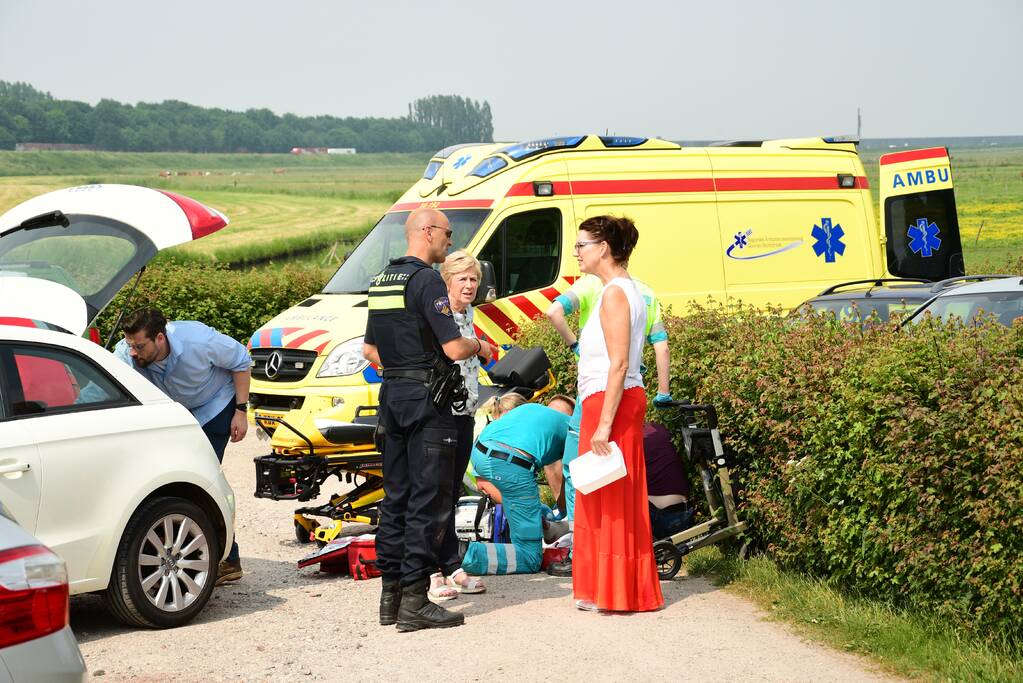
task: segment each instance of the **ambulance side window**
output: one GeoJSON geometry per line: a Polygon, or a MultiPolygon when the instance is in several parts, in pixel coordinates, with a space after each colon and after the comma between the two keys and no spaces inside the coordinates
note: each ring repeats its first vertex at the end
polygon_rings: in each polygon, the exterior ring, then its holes
{"type": "Polygon", "coordinates": [[[497,279],[497,297],[502,298],[518,293],[546,287],[554,283],[559,273],[562,219],[560,211],[554,207],[512,215],[504,220],[478,255],[478,259],[490,261],[494,266],[497,279]]]}

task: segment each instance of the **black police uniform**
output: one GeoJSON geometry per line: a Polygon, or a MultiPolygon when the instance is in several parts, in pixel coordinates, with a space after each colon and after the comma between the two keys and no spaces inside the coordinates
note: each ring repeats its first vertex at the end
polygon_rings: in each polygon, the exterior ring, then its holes
{"type": "Polygon", "coordinates": [[[461,336],[451,312],[446,288],[439,274],[417,257],[405,256],[394,260],[372,280],[368,300],[369,314],[365,341],[378,349],[384,376],[380,397],[380,418],[384,431],[383,456],[383,479],[385,496],[380,505],[380,524],[376,539],[377,565],[385,579],[399,579],[403,587],[421,581],[438,569],[438,551],[453,509],[451,482],[457,434],[450,401],[438,407],[432,399],[427,385],[435,369],[451,366],[440,345],[461,336]]]}

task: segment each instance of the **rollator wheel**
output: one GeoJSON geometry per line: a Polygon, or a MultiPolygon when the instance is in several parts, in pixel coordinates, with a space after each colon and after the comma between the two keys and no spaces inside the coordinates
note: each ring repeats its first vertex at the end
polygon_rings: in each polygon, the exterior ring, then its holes
{"type": "Polygon", "coordinates": [[[661,580],[670,580],[674,578],[680,570],[682,565],[682,553],[674,544],[667,540],[663,540],[655,543],[653,547],[655,562],[657,567],[658,575],[661,580]]]}

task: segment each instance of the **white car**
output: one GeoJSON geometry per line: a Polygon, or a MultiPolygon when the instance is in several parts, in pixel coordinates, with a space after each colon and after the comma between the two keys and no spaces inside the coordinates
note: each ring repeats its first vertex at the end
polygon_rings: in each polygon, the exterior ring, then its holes
{"type": "Polygon", "coordinates": [[[929,315],[947,322],[953,318],[972,323],[982,316],[992,316],[997,322],[1011,327],[1016,320],[1023,321],[1023,276],[984,276],[991,278],[977,283],[963,285],[939,294],[924,304],[903,322],[903,326],[916,324],[926,319],[929,315]]]}
{"type": "Polygon", "coordinates": [[[20,681],[80,682],[86,680],[86,666],[68,621],[68,585],[65,564],[62,560],[16,524],[0,502],[0,683],[16,683],[20,681]]]}
{"type": "Polygon", "coordinates": [[[98,344],[79,336],[124,285],[161,249],[198,238],[226,225],[226,218],[192,199],[141,187],[100,185],[56,191],[30,200],[0,216],[0,498],[20,525],[33,534],[66,561],[71,594],[104,590],[112,613],[131,626],[172,627],[186,623],[202,610],[212,593],[220,560],[225,558],[233,539],[235,498],[207,439],[192,414],[98,344]]]}

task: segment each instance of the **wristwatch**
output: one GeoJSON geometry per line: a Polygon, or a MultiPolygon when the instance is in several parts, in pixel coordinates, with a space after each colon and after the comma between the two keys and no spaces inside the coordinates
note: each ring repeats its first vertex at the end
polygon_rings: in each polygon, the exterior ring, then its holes
{"type": "Polygon", "coordinates": [[[243,412],[247,412],[248,407],[248,403],[246,402],[242,402],[244,403],[236,403],[235,406],[236,410],[243,412]]]}

